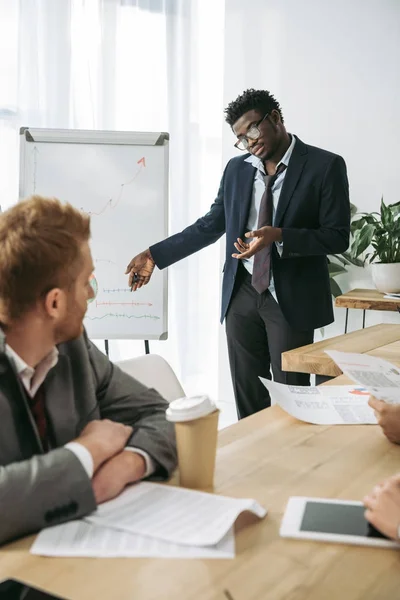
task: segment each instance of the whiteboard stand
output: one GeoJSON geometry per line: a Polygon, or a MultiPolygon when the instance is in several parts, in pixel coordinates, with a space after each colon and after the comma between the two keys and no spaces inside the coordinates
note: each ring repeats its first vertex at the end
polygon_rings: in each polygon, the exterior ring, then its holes
{"type": "Polygon", "coordinates": [[[58,198],[75,206],[91,216],[91,248],[95,269],[90,281],[95,293],[88,307],[84,322],[89,338],[104,340],[106,354],[109,355],[109,340],[116,339],[144,340],[146,354],[150,353],[149,340],[165,340],[168,336],[168,283],[167,270],[154,273],[151,285],[137,293],[133,299],[125,275],[126,265],[133,255],[168,235],[168,218],[169,134],[164,132],[128,132],[23,128],[20,132],[20,198],[35,194],[58,198]]]}
{"type": "MultiPolygon", "coordinates": [[[[105,346],[105,352],[108,358],[109,356],[109,340],[107,339],[104,340],[105,346]]],[[[150,354],[149,340],[144,340],[145,348],[145,354],[150,354]]]]}

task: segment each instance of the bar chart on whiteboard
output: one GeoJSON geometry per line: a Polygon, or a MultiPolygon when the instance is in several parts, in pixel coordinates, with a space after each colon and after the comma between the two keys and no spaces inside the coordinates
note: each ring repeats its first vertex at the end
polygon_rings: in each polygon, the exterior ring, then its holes
{"type": "Polygon", "coordinates": [[[23,132],[21,147],[20,197],[25,197],[34,194],[56,197],[77,207],[91,216],[91,248],[95,269],[90,281],[94,293],[87,310],[85,326],[91,339],[165,339],[167,335],[167,274],[156,269],[150,283],[136,292],[131,292],[125,272],[127,265],[134,256],[167,235],[168,207],[168,144],[161,138],[162,134],[131,134],[131,141],[125,134],[108,134],[103,132],[82,132],[28,129],[23,132]]]}

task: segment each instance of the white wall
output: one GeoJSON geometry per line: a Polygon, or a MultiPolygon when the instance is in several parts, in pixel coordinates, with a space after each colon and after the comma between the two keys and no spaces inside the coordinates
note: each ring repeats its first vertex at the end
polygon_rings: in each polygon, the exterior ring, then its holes
{"type": "MultiPolygon", "coordinates": [[[[400,174],[399,158],[400,116],[400,0],[287,0],[278,3],[271,0],[226,0],[224,95],[225,105],[247,88],[269,89],[281,103],[287,128],[306,142],[341,154],[346,159],[350,184],[351,200],[361,211],[377,210],[382,193],[387,203],[399,202],[400,174]]],[[[219,397],[227,400],[232,398],[224,335],[221,327],[220,346],[221,381],[219,397]]],[[[349,275],[337,280],[344,290],[372,286],[368,270],[354,268],[349,275]]],[[[367,325],[385,321],[400,323],[398,314],[368,311],[367,325]]],[[[344,331],[344,309],[336,309],[336,323],[325,329],[325,335],[336,335],[344,331]]],[[[224,163],[232,156],[232,134],[225,125],[223,140],[224,163]]],[[[351,311],[349,322],[350,330],[360,328],[362,321],[361,311],[351,311]]]]}

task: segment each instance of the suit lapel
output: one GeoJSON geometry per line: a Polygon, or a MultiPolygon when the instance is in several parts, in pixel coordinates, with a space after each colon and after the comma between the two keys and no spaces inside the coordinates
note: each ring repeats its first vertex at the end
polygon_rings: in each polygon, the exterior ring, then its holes
{"type": "Polygon", "coordinates": [[[46,378],[44,386],[45,386],[46,407],[50,429],[54,436],[54,441],[56,446],[62,446],[76,437],[79,417],[76,412],[74,393],[74,388],[72,384],[72,380],[70,360],[67,356],[60,354],[56,366],[51,370],[46,378]]]}
{"type": "MultiPolygon", "coordinates": [[[[6,421],[1,424],[7,428],[7,413],[11,421],[9,424],[10,429],[3,432],[2,437],[2,443],[11,434],[12,444],[17,441],[20,451],[21,457],[25,459],[29,458],[34,454],[40,454],[44,451],[38,431],[29,405],[27,396],[13,363],[8,359],[4,353],[0,351],[0,391],[3,397],[3,401],[9,406],[5,409],[6,421]],[[12,429],[15,425],[15,434],[12,429]]],[[[13,452],[12,445],[8,451],[13,452]]]]}
{"type": "Polygon", "coordinates": [[[248,218],[252,196],[255,173],[255,168],[244,160],[240,166],[238,173],[238,195],[240,206],[239,235],[243,235],[248,218]]]}
{"type": "Polygon", "coordinates": [[[287,209],[307,160],[307,147],[303,142],[296,137],[296,143],[293,150],[287,170],[279,200],[275,216],[274,223],[274,227],[280,227],[285,213],[287,209]]]}

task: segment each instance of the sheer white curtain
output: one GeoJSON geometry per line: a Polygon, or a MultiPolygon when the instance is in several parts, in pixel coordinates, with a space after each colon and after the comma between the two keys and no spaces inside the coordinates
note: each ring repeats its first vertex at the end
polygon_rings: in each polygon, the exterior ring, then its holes
{"type": "MultiPolygon", "coordinates": [[[[2,174],[0,181],[0,204],[3,209],[15,202],[18,191],[18,132],[20,126],[133,130],[162,130],[170,132],[170,233],[177,232],[207,211],[217,191],[221,170],[223,36],[224,0],[50,0],[0,0],[0,162],[2,174]]],[[[218,383],[219,252],[216,245],[170,268],[169,321],[169,341],[151,343],[151,350],[165,356],[173,365],[188,392],[206,392],[216,395],[218,383]]],[[[143,342],[110,342],[110,354],[113,361],[143,353],[143,342]]],[[[132,256],[144,248],[136,248],[134,238],[130,252],[132,256]]]]}

